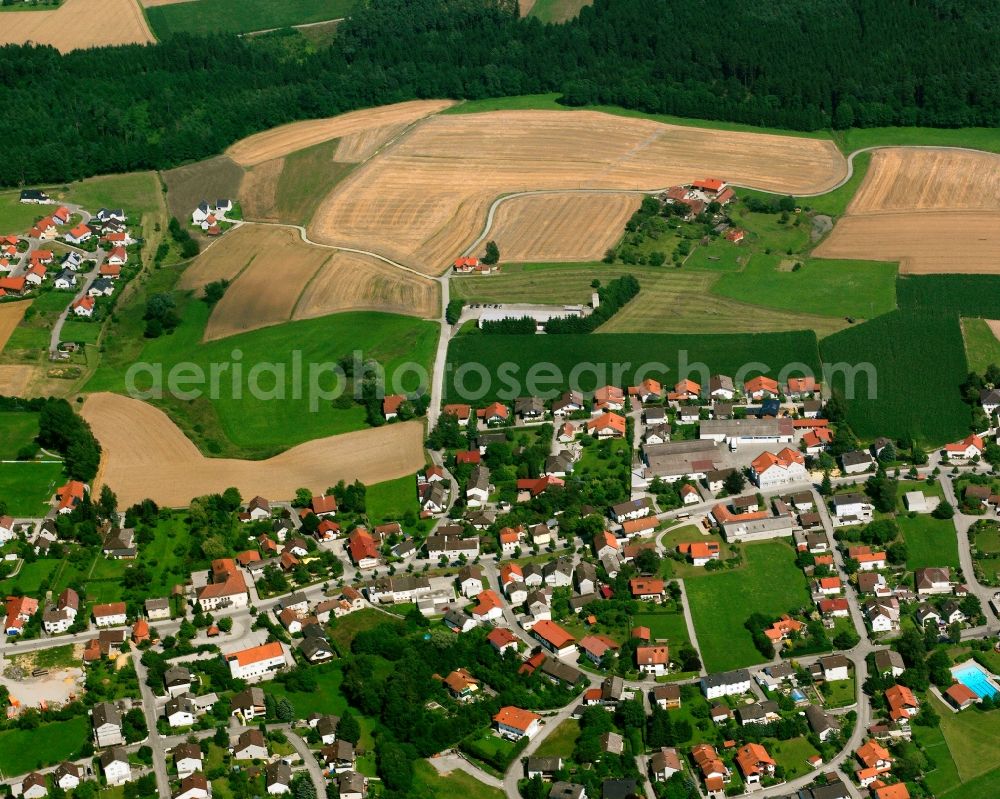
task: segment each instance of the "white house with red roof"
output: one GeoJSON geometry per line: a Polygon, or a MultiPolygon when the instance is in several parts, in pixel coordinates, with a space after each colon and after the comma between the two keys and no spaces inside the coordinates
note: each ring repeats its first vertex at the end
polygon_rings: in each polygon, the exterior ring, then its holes
{"type": "Polygon", "coordinates": [[[779,387],[777,381],[765,376],[758,376],[744,382],[744,393],[753,400],[773,399],[778,397],[779,393],[779,387]]]}
{"type": "Polygon", "coordinates": [[[963,460],[970,460],[983,454],[984,450],[984,441],[979,435],[971,434],[959,442],[946,444],[942,452],[950,459],[963,460]]]}
{"type": "Polygon", "coordinates": [[[124,247],[118,246],[113,248],[107,257],[107,263],[114,265],[123,265],[127,262],[128,258],[127,252],[124,247]]]}
{"type": "Polygon", "coordinates": [[[559,657],[566,657],[575,653],[576,649],[575,645],[576,640],[570,633],[551,620],[544,619],[535,623],[530,633],[546,650],[559,657]]]}
{"type": "Polygon", "coordinates": [[[348,539],[348,550],[351,560],[357,568],[363,570],[374,568],[379,564],[379,552],[373,537],[365,528],[357,527],[350,535],[348,539]]]}
{"type": "Polygon", "coordinates": [[[496,627],[487,636],[487,641],[496,649],[498,653],[502,655],[506,652],[513,650],[516,654],[518,647],[518,637],[510,630],[503,627],[496,627]]]}
{"type": "Polygon", "coordinates": [[[808,481],[809,476],[805,466],[804,454],[787,447],[776,454],[769,452],[764,452],[751,462],[751,476],[757,486],[762,490],[766,490],[779,486],[808,481]]]}
{"type": "Polygon", "coordinates": [[[273,678],[274,674],[288,664],[287,654],[283,645],[279,642],[269,642],[262,645],[241,650],[228,654],[225,657],[231,672],[231,676],[235,679],[241,679],[252,682],[273,678]]]}
{"type": "Polygon", "coordinates": [[[92,317],[95,309],[96,301],[93,297],[87,296],[77,300],[72,303],[71,308],[75,316],[86,318],[92,317]]]}
{"type": "Polygon", "coordinates": [[[6,617],[4,625],[5,632],[8,636],[19,635],[23,630],[25,624],[38,611],[39,603],[35,598],[22,596],[18,597],[8,596],[5,603],[6,617]]]}
{"type": "Polygon", "coordinates": [[[116,602],[93,606],[92,613],[96,627],[109,627],[123,625],[127,623],[127,617],[126,604],[123,602],[116,602]]]}
{"type": "Polygon", "coordinates": [[[540,729],[541,716],[535,713],[512,706],[505,706],[500,709],[498,713],[494,715],[493,720],[497,730],[501,736],[514,740],[519,740],[525,737],[532,739],[540,729]]]}
{"type": "Polygon", "coordinates": [[[56,491],[55,500],[57,504],[57,512],[61,514],[70,513],[83,499],[85,492],[89,492],[89,486],[82,482],[72,480],[56,491]]]}
{"type": "Polygon", "coordinates": [[[493,265],[483,263],[478,257],[472,256],[464,256],[456,259],[453,263],[453,268],[456,273],[463,274],[490,274],[496,267],[493,265]]]}
{"type": "Polygon", "coordinates": [[[93,232],[86,224],[80,223],[64,234],[63,239],[71,244],[78,245],[83,243],[92,238],[93,232]]]}
{"type": "Polygon", "coordinates": [[[598,439],[621,438],[625,436],[626,432],[626,418],[616,413],[606,412],[587,422],[587,432],[591,435],[595,435],[598,439]]]}

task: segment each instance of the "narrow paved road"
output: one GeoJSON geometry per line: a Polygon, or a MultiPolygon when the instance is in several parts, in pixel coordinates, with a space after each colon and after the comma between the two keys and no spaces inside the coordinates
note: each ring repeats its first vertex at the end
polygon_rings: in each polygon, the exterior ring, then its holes
{"type": "Polygon", "coordinates": [[[153,769],[155,774],[158,794],[162,797],[170,796],[170,787],[166,761],[166,747],[162,738],[157,729],[158,710],[155,696],[147,683],[148,672],[141,662],[141,653],[138,649],[132,648],[131,657],[136,673],[139,684],[143,709],[149,734],[147,741],[153,752],[153,769]]]}

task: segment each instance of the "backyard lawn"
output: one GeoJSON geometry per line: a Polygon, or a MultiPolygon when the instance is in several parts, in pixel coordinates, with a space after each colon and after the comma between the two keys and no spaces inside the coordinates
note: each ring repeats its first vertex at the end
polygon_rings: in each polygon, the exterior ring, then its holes
{"type": "Polygon", "coordinates": [[[5,412],[0,414],[0,460],[8,460],[16,458],[19,450],[23,447],[30,444],[38,433],[38,414],[29,412],[5,412]]]}
{"type": "Polygon", "coordinates": [[[637,613],[632,618],[633,626],[645,626],[649,628],[652,639],[658,641],[668,641],[672,654],[681,647],[690,644],[686,623],[683,613],[650,612],[652,613],[637,613]]]}
{"type": "Polygon", "coordinates": [[[19,589],[24,595],[37,596],[44,581],[52,575],[60,561],[52,559],[41,559],[31,563],[24,563],[16,576],[8,578],[0,583],[0,594],[7,597],[13,589],[19,589]]]}
{"type": "Polygon", "coordinates": [[[7,504],[7,512],[16,517],[42,517],[49,510],[48,501],[65,479],[62,462],[18,462],[0,464],[0,499],[7,504]]]}
{"type": "Polygon", "coordinates": [[[88,739],[90,727],[87,716],[77,716],[69,720],[42,724],[31,730],[12,729],[0,732],[0,771],[4,776],[23,774],[43,766],[78,757],[82,746],[88,739]]]}
{"type": "MultiPolygon", "coordinates": [[[[680,543],[702,542],[704,543],[713,542],[720,545],[720,556],[723,561],[731,556],[732,550],[719,534],[706,535],[701,527],[694,525],[686,525],[663,535],[661,542],[667,553],[674,552],[680,543]]],[[[661,567],[661,575],[665,578],[678,578],[683,579],[711,574],[702,566],[694,566],[689,560],[679,561],[664,556],[661,567]]]]}
{"type": "Polygon", "coordinates": [[[901,513],[897,518],[907,547],[907,568],[911,570],[928,567],[949,566],[956,569],[959,564],[956,531],[953,521],[936,519],[927,514],[918,514],[912,517],[901,513]]]}
{"type": "Polygon", "coordinates": [[[414,764],[414,777],[413,786],[415,795],[445,799],[503,799],[504,794],[499,790],[485,785],[463,771],[453,771],[447,776],[440,775],[433,766],[423,760],[416,760],[414,764]]]}
{"type": "Polygon", "coordinates": [[[829,694],[823,693],[825,703],[827,708],[838,708],[853,705],[856,701],[855,681],[853,677],[846,680],[842,680],[832,681],[828,683],[830,690],[829,694]]]}
{"type": "Polygon", "coordinates": [[[332,663],[312,668],[311,672],[317,679],[317,689],[313,692],[300,693],[288,691],[283,683],[271,681],[265,684],[265,690],[277,699],[287,697],[294,707],[297,718],[306,718],[312,713],[320,713],[341,716],[347,706],[347,701],[340,691],[340,687],[343,681],[343,673],[339,663],[332,663]]]}
{"type": "Polygon", "coordinates": [[[994,710],[984,713],[973,710],[955,714],[934,697],[928,698],[941,717],[940,727],[957,768],[959,777],[964,782],[984,774],[996,767],[996,755],[1000,750],[1000,711],[994,710]]]}
{"type": "Polygon", "coordinates": [[[361,632],[388,623],[399,623],[392,617],[376,609],[366,608],[342,617],[331,622],[328,629],[331,641],[343,651],[349,651],[351,643],[356,635],[361,632]]]}
{"type": "Polygon", "coordinates": [[[764,661],[763,657],[754,646],[749,632],[743,626],[751,611],[775,616],[810,605],[805,577],[794,561],[794,552],[788,544],[778,540],[744,545],[743,550],[745,564],[737,569],[712,573],[686,580],[685,584],[704,666],[710,672],[739,668],[764,661]]]}
{"type": "Polygon", "coordinates": [[[765,741],[765,746],[778,765],[784,767],[786,779],[791,780],[810,772],[811,768],[807,762],[808,757],[820,754],[804,736],[784,741],[771,740],[765,741]]]}
{"type": "Polygon", "coordinates": [[[400,520],[407,510],[414,510],[416,506],[415,481],[411,474],[400,478],[371,485],[366,487],[366,504],[367,514],[372,524],[378,524],[388,520],[400,520]]]}
{"type": "Polygon", "coordinates": [[[580,723],[576,720],[571,718],[565,720],[551,733],[545,739],[533,755],[540,757],[561,757],[567,760],[572,755],[575,744],[580,734],[580,723]]]}

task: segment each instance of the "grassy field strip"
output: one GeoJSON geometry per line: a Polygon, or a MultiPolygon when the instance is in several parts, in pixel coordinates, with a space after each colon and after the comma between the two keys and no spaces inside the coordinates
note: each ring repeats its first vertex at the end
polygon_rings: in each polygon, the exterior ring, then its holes
{"type": "Polygon", "coordinates": [[[987,321],[979,318],[963,318],[961,322],[966,355],[970,369],[982,374],[991,364],[1000,364],[1000,342],[987,321]]]}
{"type": "Polygon", "coordinates": [[[348,15],[355,5],[355,0],[283,0],[279,4],[267,0],[200,0],[189,3],[185,2],[147,8],[146,13],[156,38],[162,39],[172,34],[183,33],[203,34],[215,32],[244,33],[338,19],[348,15]]]}

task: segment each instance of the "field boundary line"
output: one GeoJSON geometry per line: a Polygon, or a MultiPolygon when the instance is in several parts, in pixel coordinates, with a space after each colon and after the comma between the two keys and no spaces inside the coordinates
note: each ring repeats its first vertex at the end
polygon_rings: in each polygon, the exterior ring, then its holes
{"type": "Polygon", "coordinates": [[[253,225],[264,225],[297,229],[303,242],[312,246],[338,251],[347,252],[373,257],[394,267],[411,273],[421,278],[438,283],[441,278],[426,274],[410,267],[404,265],[385,256],[373,251],[341,246],[319,243],[310,239],[304,226],[289,223],[273,222],[250,222],[244,221],[244,224],[253,225]]]}
{"type": "Polygon", "coordinates": [[[316,279],[320,273],[329,263],[335,257],[336,253],[332,253],[320,264],[309,279],[303,286],[293,305],[287,321],[294,321],[297,312],[304,296],[306,292],[316,279]]]}

